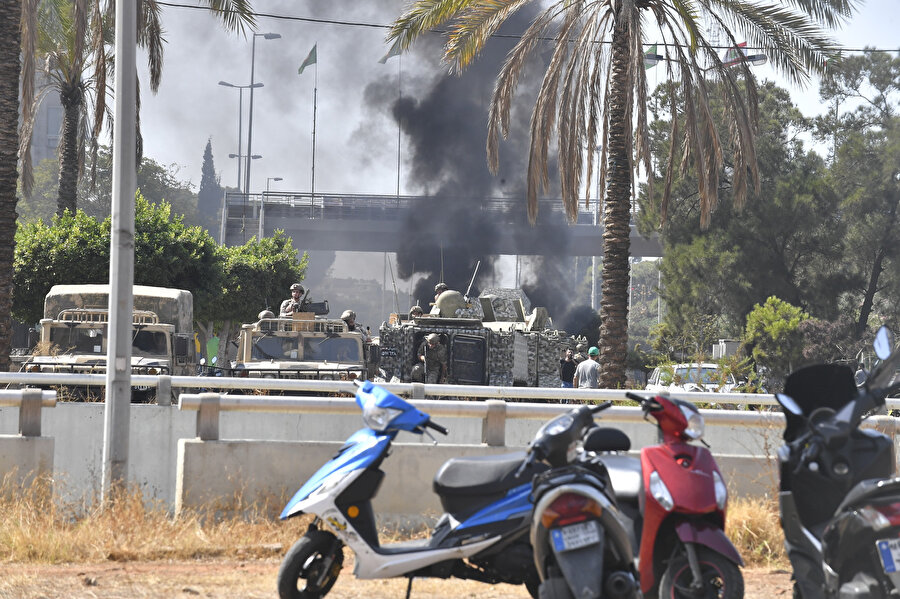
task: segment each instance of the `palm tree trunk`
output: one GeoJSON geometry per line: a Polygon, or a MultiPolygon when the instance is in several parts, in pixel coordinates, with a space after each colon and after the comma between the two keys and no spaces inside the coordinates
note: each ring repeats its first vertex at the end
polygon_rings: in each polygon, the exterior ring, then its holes
{"type": "Polygon", "coordinates": [[[62,215],[66,209],[74,214],[76,207],[79,170],[78,149],[78,132],[83,94],[80,86],[65,86],[60,93],[60,97],[64,110],[62,140],[59,159],[59,177],[57,214],[62,215]]]}
{"type": "Polygon", "coordinates": [[[628,299],[630,237],[631,161],[629,140],[630,130],[628,103],[630,102],[628,69],[629,55],[627,26],[616,25],[612,38],[611,75],[608,140],[608,184],[603,212],[603,249],[599,348],[601,357],[600,388],[622,388],[626,382],[625,365],[627,349],[628,299]]]}
{"type": "Polygon", "coordinates": [[[11,316],[13,285],[13,258],[15,241],[16,219],[17,157],[18,141],[20,61],[20,29],[21,3],[17,0],[4,0],[0,5],[0,371],[8,371],[11,339],[11,316]]]}

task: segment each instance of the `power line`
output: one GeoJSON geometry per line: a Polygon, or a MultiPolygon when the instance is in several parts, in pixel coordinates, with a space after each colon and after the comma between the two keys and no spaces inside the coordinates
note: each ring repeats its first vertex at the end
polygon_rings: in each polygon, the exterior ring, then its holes
{"type": "MultiPolygon", "coordinates": [[[[391,25],[353,21],[347,21],[259,12],[254,11],[250,13],[253,17],[285,21],[307,22],[319,24],[376,29],[391,30],[391,25]]],[[[850,48],[838,46],[825,49],[832,51],[871,53],[884,52],[900,52],[900,48],[891,49],[877,48],[850,48]]],[[[191,5],[172,2],[157,1],[157,5],[175,8],[180,8],[213,12],[213,8],[209,6],[191,5]]],[[[503,34],[495,33],[490,37],[504,39],[522,39],[522,34],[503,34]]],[[[687,45],[671,42],[656,42],[656,46],[687,48],[687,45]]],[[[721,46],[711,45],[710,48],[720,50],[731,50],[734,46],[721,46]]],[[[431,33],[445,34],[448,30],[436,29],[429,29],[431,33]]],[[[767,48],[745,46],[749,50],[764,50],[767,48]]],[[[553,42],[555,38],[541,38],[553,42]]],[[[232,9],[231,11],[215,11],[237,13],[232,9]]],[[[609,41],[603,41],[599,43],[609,44],[609,41]]],[[[649,41],[646,45],[650,45],[649,41]]]]}

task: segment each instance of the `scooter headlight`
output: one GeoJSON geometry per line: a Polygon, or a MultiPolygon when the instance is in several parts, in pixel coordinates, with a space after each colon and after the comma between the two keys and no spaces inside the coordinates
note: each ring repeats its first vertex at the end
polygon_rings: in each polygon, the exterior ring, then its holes
{"type": "Polygon", "coordinates": [[[675,505],[671,494],[659,475],[657,471],[653,471],[650,475],[649,480],[649,489],[651,494],[658,503],[667,511],[671,511],[675,505]]]}
{"type": "Polygon", "coordinates": [[[713,471],[713,477],[715,494],[716,504],[719,510],[724,510],[727,502],[727,494],[728,496],[727,488],[719,473],[717,471],[713,471]]]}
{"type": "Polygon", "coordinates": [[[367,403],[363,411],[363,419],[366,426],[378,432],[383,432],[394,418],[402,414],[402,410],[377,406],[374,401],[367,403]]]}
{"type": "Polygon", "coordinates": [[[693,440],[701,439],[705,431],[705,423],[703,417],[696,409],[691,406],[678,405],[687,422],[687,426],[684,430],[684,435],[693,440]]]}

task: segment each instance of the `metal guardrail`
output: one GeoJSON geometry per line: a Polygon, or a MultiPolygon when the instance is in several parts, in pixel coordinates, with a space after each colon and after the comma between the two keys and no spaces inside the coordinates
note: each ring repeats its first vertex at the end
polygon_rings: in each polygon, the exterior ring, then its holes
{"type": "MultiPolygon", "coordinates": [[[[360,411],[354,399],[329,397],[303,397],[243,395],[231,395],[214,393],[184,394],[179,395],[179,410],[197,411],[197,436],[202,440],[219,440],[219,414],[224,411],[297,413],[308,414],[355,414],[360,411]]],[[[482,442],[490,446],[504,446],[506,419],[533,419],[546,420],[571,408],[564,404],[511,403],[495,400],[480,402],[445,400],[411,400],[413,405],[433,416],[450,418],[473,417],[482,419],[482,442]]],[[[705,421],[712,426],[740,426],[758,428],[784,428],[784,416],[780,412],[706,409],[700,409],[705,421]]],[[[603,421],[614,422],[641,423],[644,419],[642,409],[630,406],[617,406],[603,411],[603,421]]],[[[887,416],[876,416],[865,420],[863,427],[876,429],[894,438],[900,433],[900,419],[887,416]]],[[[624,392],[616,391],[620,396],[624,400],[624,392]]]]}
{"type": "MultiPolygon", "coordinates": [[[[625,397],[625,392],[650,393],[640,390],[577,389],[550,387],[510,387],[409,383],[377,383],[395,394],[416,399],[431,397],[502,399],[509,402],[547,400],[557,403],[609,400],[616,402],[628,401],[625,397]]],[[[172,389],[203,390],[274,390],[323,394],[343,393],[354,395],[357,386],[351,381],[200,376],[131,375],[131,386],[161,387],[168,386],[172,389]]],[[[106,374],[91,374],[0,372],[0,385],[51,386],[80,385],[105,386],[106,374]]],[[[715,405],[769,406],[778,405],[772,394],[696,392],[670,392],[669,397],[700,403],[715,405]]],[[[900,408],[900,398],[890,398],[885,402],[888,409],[900,408]]]]}
{"type": "Polygon", "coordinates": [[[0,407],[19,407],[19,434],[25,437],[41,437],[41,408],[46,407],[56,407],[56,392],[37,389],[8,390],[0,390],[0,407]]]}

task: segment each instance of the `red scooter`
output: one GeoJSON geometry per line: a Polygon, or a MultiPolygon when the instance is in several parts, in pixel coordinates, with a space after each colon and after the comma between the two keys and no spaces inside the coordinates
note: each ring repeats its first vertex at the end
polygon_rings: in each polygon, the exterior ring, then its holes
{"type": "MultiPolygon", "coordinates": [[[[635,538],[640,537],[638,566],[641,590],[645,598],[656,597],[669,599],[714,597],[722,599],[741,599],[744,592],[744,581],[739,567],[744,564],[737,550],[724,533],[727,498],[726,485],[708,448],[688,443],[701,439],[704,429],[703,418],[693,404],[664,396],[645,397],[629,392],[627,398],[640,402],[645,419],[653,418],[662,435],[662,444],[642,448],[639,466],[636,459],[625,456],[604,456],[623,516],[632,521],[635,538]]],[[[585,450],[591,450],[589,439],[585,443],[585,450]]]]}

